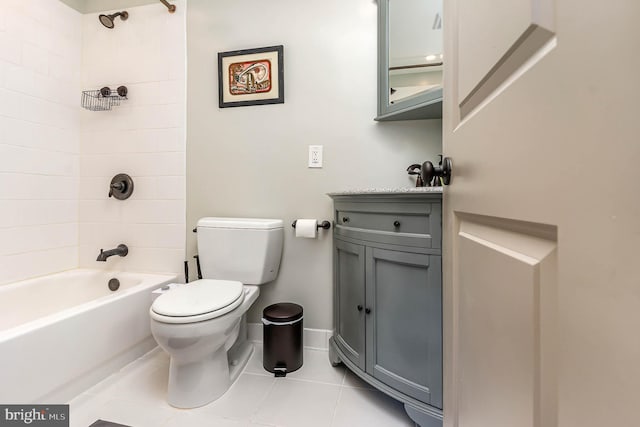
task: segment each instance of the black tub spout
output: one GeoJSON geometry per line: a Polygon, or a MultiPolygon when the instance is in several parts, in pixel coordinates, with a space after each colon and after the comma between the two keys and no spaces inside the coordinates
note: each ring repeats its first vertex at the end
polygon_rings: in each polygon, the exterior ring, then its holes
{"type": "Polygon", "coordinates": [[[128,253],[128,248],[125,244],[120,244],[114,249],[103,251],[105,250],[101,249],[96,261],[106,262],[109,257],[117,255],[124,258],[128,253]]]}

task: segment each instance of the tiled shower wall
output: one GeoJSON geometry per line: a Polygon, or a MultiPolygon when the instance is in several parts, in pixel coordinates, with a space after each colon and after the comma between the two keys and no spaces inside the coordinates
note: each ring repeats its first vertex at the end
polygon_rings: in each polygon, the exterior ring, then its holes
{"type": "Polygon", "coordinates": [[[185,200],[185,70],[186,64],[185,1],[176,1],[177,11],[170,15],[161,3],[130,8],[128,21],[116,20],[114,29],[110,30],[99,25],[98,14],[83,15],[82,72],[82,89],[97,89],[104,86],[115,88],[123,84],[129,88],[129,99],[111,111],[101,112],[82,111],[79,211],[80,233],[80,267],[152,272],[181,272],[184,258],[185,200]],[[116,173],[128,173],[134,180],[134,193],[130,199],[122,201],[107,197],[110,180],[116,173]],[[127,258],[112,257],[105,263],[96,261],[100,248],[115,248],[120,242],[130,247],[127,258]]]}
{"type": "Polygon", "coordinates": [[[81,14],[57,1],[47,0],[2,0],[0,15],[0,284],[6,283],[76,267],[78,263],[78,222],[79,84],[81,45],[81,14]]]}
{"type": "Polygon", "coordinates": [[[57,0],[1,0],[0,23],[0,285],[78,267],[151,272],[181,272],[184,257],[185,199],[185,2],[177,0],[178,11],[171,15],[161,3],[127,9],[131,15],[126,23],[117,19],[115,29],[109,30],[100,25],[96,14],[82,15],[57,0]],[[89,112],[80,108],[81,90],[120,85],[129,86],[129,100],[111,111],[89,112]],[[135,192],[128,201],[120,201],[106,197],[111,176],[121,172],[130,174],[135,179],[135,192]],[[126,243],[131,248],[127,258],[112,258],[103,264],[95,261],[100,248],[111,248],[126,243]]]}

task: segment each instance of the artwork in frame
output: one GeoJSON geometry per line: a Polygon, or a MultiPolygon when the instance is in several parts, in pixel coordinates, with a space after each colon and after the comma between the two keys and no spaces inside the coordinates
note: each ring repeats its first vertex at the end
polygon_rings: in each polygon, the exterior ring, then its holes
{"type": "Polygon", "coordinates": [[[223,52],[218,53],[219,108],[284,103],[284,78],[283,45],[269,47],[223,52]]]}

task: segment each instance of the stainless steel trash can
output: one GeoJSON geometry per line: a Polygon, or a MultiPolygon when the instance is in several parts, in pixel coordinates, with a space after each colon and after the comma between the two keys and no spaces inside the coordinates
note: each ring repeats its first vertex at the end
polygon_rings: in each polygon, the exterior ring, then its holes
{"type": "Polygon", "coordinates": [[[268,371],[274,373],[276,377],[281,377],[300,368],[303,363],[303,307],[294,303],[275,303],[263,309],[263,367],[268,371]]]}

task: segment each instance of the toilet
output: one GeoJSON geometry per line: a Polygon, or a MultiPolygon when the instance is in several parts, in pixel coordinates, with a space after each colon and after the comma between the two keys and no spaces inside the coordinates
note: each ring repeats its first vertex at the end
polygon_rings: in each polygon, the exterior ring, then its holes
{"type": "Polygon", "coordinates": [[[223,395],[239,375],[253,352],[253,345],[247,341],[246,314],[259,295],[259,285],[273,281],[278,274],[283,244],[283,220],[277,219],[224,218],[207,217],[199,220],[197,226],[197,242],[200,265],[203,279],[175,287],[159,296],[153,303],[150,312],[152,333],[158,344],[170,357],[168,392],[167,403],[178,408],[192,408],[202,406],[215,400],[223,395]]]}

